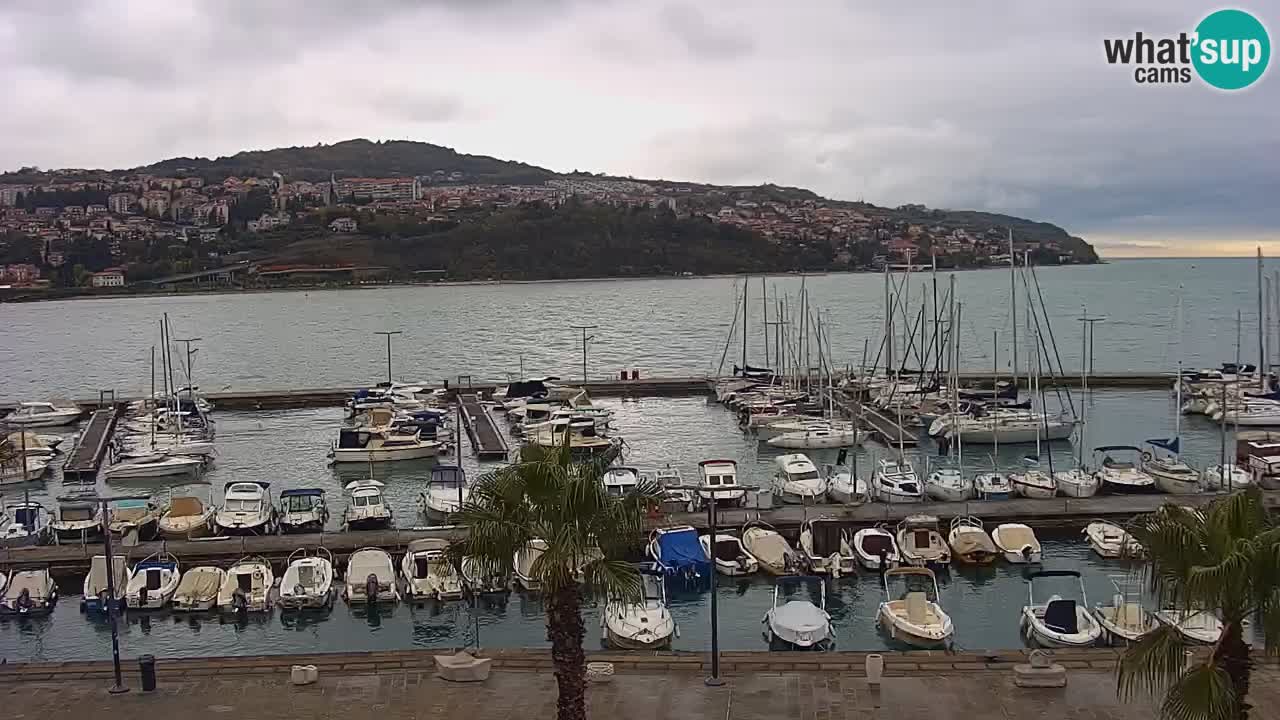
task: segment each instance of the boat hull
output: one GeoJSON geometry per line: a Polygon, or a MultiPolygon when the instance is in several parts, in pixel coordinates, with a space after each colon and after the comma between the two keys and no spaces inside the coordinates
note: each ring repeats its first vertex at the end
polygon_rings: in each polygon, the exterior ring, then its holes
{"type": "Polygon", "coordinates": [[[606,643],[613,648],[625,650],[656,650],[670,647],[672,640],[672,635],[659,636],[647,634],[637,637],[629,637],[610,628],[606,627],[605,638],[606,643]]]}
{"type": "Polygon", "coordinates": [[[885,611],[881,611],[878,618],[881,629],[893,640],[920,649],[936,649],[949,647],[950,637],[941,639],[918,635],[902,624],[896,623],[889,613],[885,611]]]}
{"type": "Polygon", "coordinates": [[[102,535],[102,529],[101,524],[97,524],[86,528],[60,528],[55,526],[51,526],[55,540],[58,544],[69,543],[85,543],[92,540],[100,539],[102,535]]]}
{"type": "Polygon", "coordinates": [[[964,444],[994,444],[998,442],[1000,445],[1017,444],[1032,444],[1037,442],[1037,438],[1041,441],[1067,440],[1071,437],[1074,426],[1070,423],[1050,422],[1047,429],[1031,427],[994,431],[989,428],[967,428],[959,431],[951,430],[953,436],[958,434],[964,444]]]}
{"type": "Polygon", "coordinates": [[[157,533],[160,538],[167,540],[181,540],[202,538],[207,537],[213,534],[213,522],[211,518],[207,521],[186,529],[167,527],[163,522],[157,523],[157,533]]]}
{"type": "Polygon", "coordinates": [[[363,449],[346,449],[338,448],[333,450],[333,463],[361,463],[398,461],[424,459],[435,457],[439,454],[439,448],[433,444],[414,447],[369,450],[363,449]]]}
{"type": "Polygon", "coordinates": [[[1174,476],[1154,471],[1150,473],[1158,490],[1169,494],[1182,495],[1197,494],[1202,491],[1200,479],[1197,475],[1183,476],[1174,476]]]}
{"type": "Polygon", "coordinates": [[[972,496],[972,492],[971,488],[953,487],[926,483],[926,494],[932,499],[943,502],[963,502],[969,500],[972,496]]]}

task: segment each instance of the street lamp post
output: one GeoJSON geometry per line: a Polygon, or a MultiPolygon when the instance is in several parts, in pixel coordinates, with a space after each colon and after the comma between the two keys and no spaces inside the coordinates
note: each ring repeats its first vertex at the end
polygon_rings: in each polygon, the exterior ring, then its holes
{"type": "Polygon", "coordinates": [[[402,334],[402,331],[376,331],[376,334],[382,335],[386,337],[387,349],[387,382],[389,388],[392,383],[392,336],[402,334]]]}
{"type": "Polygon", "coordinates": [[[720,676],[720,664],[718,634],[717,573],[715,565],[717,522],[717,491],[713,489],[709,491],[708,513],[710,561],[711,650],[711,676],[704,679],[705,686],[718,687],[723,685],[724,681],[720,676]]]}
{"type": "MultiPolygon", "coordinates": [[[[112,694],[120,694],[128,692],[129,688],[123,684],[118,631],[118,600],[116,596],[114,570],[114,559],[110,525],[109,503],[113,500],[130,499],[149,499],[149,495],[120,495],[107,498],[99,497],[104,525],[104,550],[107,572],[107,594],[106,605],[111,632],[114,679],[114,685],[107,691],[112,694]]],[[[77,499],[84,499],[83,495],[77,499]]]]}
{"type": "Polygon", "coordinates": [[[583,354],[582,361],[582,375],[584,385],[587,381],[587,344],[590,340],[594,339],[594,335],[590,336],[586,335],[588,330],[596,329],[599,326],[593,325],[571,325],[573,329],[581,330],[582,334],[582,350],[583,354]]]}

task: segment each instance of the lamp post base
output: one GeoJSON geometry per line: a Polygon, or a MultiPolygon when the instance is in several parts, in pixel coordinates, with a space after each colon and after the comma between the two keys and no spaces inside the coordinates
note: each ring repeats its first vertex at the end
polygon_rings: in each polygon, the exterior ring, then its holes
{"type": "Polygon", "coordinates": [[[108,694],[116,695],[123,694],[129,692],[129,688],[126,686],[119,685],[115,685],[108,689],[108,694]]]}
{"type": "Polygon", "coordinates": [[[720,687],[725,685],[725,680],[719,677],[708,677],[704,679],[704,684],[709,687],[720,687]]]}

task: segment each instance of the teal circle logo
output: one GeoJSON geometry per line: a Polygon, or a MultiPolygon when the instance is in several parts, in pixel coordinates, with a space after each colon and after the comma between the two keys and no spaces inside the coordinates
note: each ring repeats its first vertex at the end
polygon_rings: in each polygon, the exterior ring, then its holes
{"type": "Polygon", "coordinates": [[[1270,56],[1270,41],[1266,29],[1258,19],[1243,10],[1225,9],[1214,12],[1203,19],[1197,27],[1192,60],[1197,73],[1209,85],[1222,90],[1237,90],[1247,87],[1257,81],[1265,72],[1270,56]]]}

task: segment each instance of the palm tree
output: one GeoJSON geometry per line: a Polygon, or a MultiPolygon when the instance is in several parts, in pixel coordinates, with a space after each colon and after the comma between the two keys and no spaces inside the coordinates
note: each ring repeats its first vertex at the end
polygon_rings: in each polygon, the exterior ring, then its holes
{"type": "Polygon", "coordinates": [[[1250,649],[1243,636],[1243,624],[1252,617],[1270,653],[1276,650],[1280,634],[1280,526],[1269,515],[1260,490],[1253,488],[1217,500],[1201,511],[1169,504],[1138,520],[1132,534],[1143,544],[1149,561],[1143,571],[1160,603],[1180,610],[1218,612],[1223,624],[1222,636],[1204,657],[1189,663],[1182,636],[1173,625],[1162,625],[1125,651],[1118,665],[1118,692],[1127,699],[1141,692],[1164,693],[1160,715],[1171,720],[1244,720],[1249,715],[1250,649]]]}
{"type": "Polygon", "coordinates": [[[574,461],[567,445],[552,450],[526,445],[518,462],[480,477],[457,516],[457,522],[468,527],[468,536],[453,547],[454,556],[471,558],[483,577],[510,576],[515,554],[534,538],[547,542],[547,549],[533,564],[529,575],[540,582],[557,683],[559,720],[582,720],[586,717],[584,633],[580,604],[584,590],[595,595],[634,601],[642,597],[642,579],[634,567],[623,559],[642,540],[646,507],[660,495],[656,485],[645,480],[627,496],[610,496],[601,482],[605,466],[601,461],[574,461]]]}

